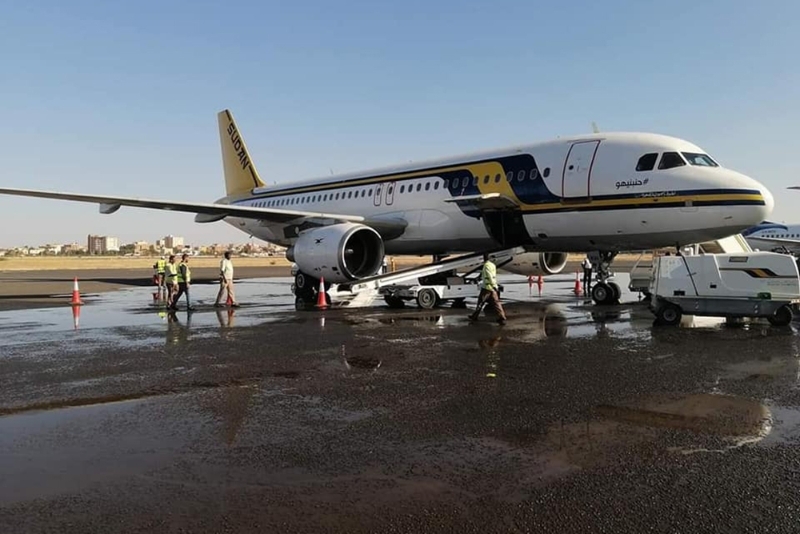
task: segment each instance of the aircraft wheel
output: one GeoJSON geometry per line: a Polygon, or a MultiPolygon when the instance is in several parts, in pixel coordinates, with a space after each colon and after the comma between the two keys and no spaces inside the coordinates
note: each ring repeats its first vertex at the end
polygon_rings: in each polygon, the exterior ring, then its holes
{"type": "Polygon", "coordinates": [[[384,300],[389,308],[396,309],[400,309],[405,307],[405,302],[402,298],[389,295],[385,295],[384,300]]]}
{"type": "Polygon", "coordinates": [[[438,296],[434,290],[430,288],[424,288],[418,292],[417,297],[417,303],[420,308],[427,309],[432,309],[437,306],[438,300],[438,296]]]}
{"type": "Polygon", "coordinates": [[[793,314],[792,310],[789,306],[785,305],[776,310],[776,311],[772,316],[768,317],[768,321],[774,326],[787,326],[792,323],[793,318],[793,314]]]}
{"type": "Polygon", "coordinates": [[[681,309],[676,305],[668,303],[663,303],[658,309],[656,313],[657,322],[660,324],[670,326],[679,325],[682,315],[681,309]]]}
{"type": "Polygon", "coordinates": [[[613,295],[613,303],[617,304],[621,301],[622,292],[621,288],[617,283],[613,282],[608,282],[609,287],[612,289],[613,295]]]}
{"type": "Polygon", "coordinates": [[[599,282],[593,286],[591,290],[591,296],[595,304],[600,305],[610,305],[614,303],[615,297],[615,292],[609,284],[604,282],[599,282]]]}

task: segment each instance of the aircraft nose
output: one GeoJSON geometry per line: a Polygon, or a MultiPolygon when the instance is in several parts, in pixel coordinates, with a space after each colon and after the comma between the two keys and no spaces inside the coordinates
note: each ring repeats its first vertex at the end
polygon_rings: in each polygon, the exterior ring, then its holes
{"type": "Polygon", "coordinates": [[[759,183],[759,188],[764,199],[764,203],[763,210],[762,220],[769,218],[773,210],[774,206],[774,198],[770,191],[766,187],[759,183]]]}

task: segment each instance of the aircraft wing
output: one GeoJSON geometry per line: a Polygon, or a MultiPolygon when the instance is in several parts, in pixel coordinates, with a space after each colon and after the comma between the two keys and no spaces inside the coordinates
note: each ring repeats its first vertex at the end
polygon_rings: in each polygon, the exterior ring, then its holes
{"type": "Polygon", "coordinates": [[[405,228],[406,222],[398,219],[383,219],[371,221],[362,216],[295,210],[276,209],[213,203],[204,203],[156,200],[137,198],[65,193],[35,190],[0,188],[0,194],[74,201],[99,204],[100,213],[109,214],[116,212],[121,206],[125,206],[191,213],[196,213],[195,221],[200,223],[215,222],[230,216],[274,223],[309,223],[313,225],[322,225],[346,222],[359,223],[374,227],[379,233],[388,232],[402,232],[405,228]]]}

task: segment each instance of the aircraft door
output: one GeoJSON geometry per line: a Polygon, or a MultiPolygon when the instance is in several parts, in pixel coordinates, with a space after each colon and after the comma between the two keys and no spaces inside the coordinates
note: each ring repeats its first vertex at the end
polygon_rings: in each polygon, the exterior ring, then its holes
{"type": "Polygon", "coordinates": [[[567,156],[562,175],[562,198],[565,200],[571,200],[584,199],[591,196],[590,179],[591,181],[591,171],[597,149],[600,141],[586,141],[572,144],[567,156]]]}
{"type": "Polygon", "coordinates": [[[374,205],[376,206],[380,206],[382,201],[383,185],[384,184],[377,184],[374,191],[374,205]]]}
{"type": "Polygon", "coordinates": [[[385,201],[386,205],[392,205],[393,203],[395,189],[396,185],[395,182],[389,182],[386,186],[386,197],[385,201]]]}

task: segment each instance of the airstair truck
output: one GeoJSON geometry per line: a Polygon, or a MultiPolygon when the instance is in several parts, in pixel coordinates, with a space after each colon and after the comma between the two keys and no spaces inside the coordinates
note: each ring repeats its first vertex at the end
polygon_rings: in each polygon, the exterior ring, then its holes
{"type": "Polygon", "coordinates": [[[800,302],[800,280],[797,264],[791,256],[766,252],[745,252],[739,253],[663,256],[654,258],[654,270],[650,288],[650,309],[656,316],[657,323],[676,326],[684,315],[710,316],[731,318],[766,317],[773,326],[784,326],[790,324],[800,302]]]}

